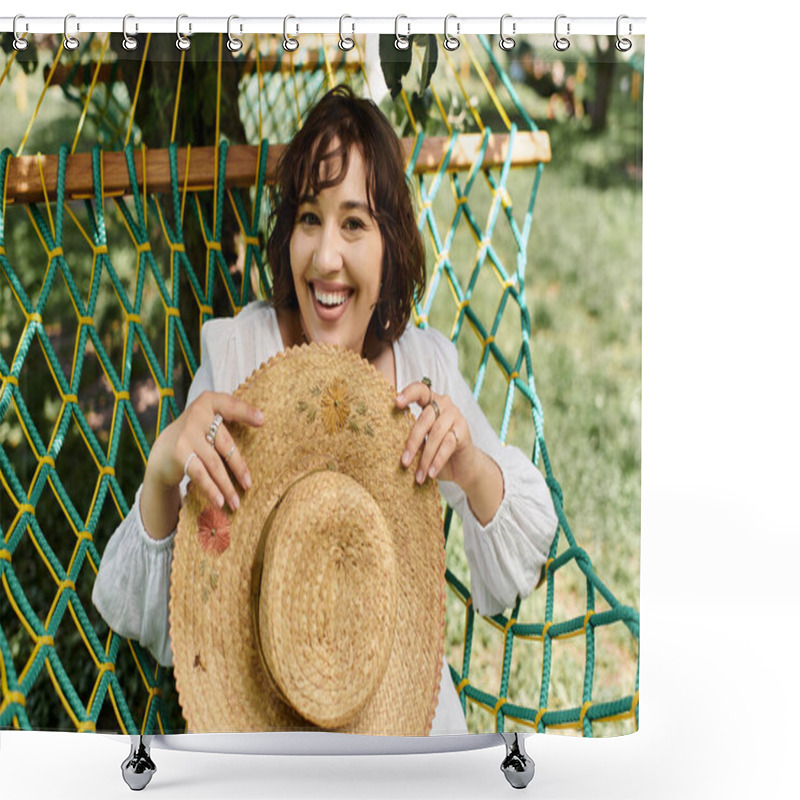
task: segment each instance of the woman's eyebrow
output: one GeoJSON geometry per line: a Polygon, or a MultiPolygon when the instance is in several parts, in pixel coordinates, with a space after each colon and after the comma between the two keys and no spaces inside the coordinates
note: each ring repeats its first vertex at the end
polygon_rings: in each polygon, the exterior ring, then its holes
{"type": "Polygon", "coordinates": [[[341,210],[359,210],[371,216],[371,211],[368,205],[361,201],[350,200],[348,201],[343,201],[340,205],[341,210]]]}

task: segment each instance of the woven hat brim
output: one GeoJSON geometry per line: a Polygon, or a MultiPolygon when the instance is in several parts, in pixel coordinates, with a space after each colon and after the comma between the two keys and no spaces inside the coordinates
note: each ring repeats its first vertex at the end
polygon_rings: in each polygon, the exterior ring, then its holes
{"type": "Polygon", "coordinates": [[[443,651],[445,595],[444,543],[439,492],[434,482],[416,485],[413,467],[404,470],[399,462],[412,425],[411,416],[396,409],[392,388],[374,368],[350,351],[313,344],[280,353],[254,372],[234,394],[264,410],[266,421],[262,427],[228,425],[253,477],[253,487],[243,494],[240,510],[229,514],[229,543],[221,553],[200,536],[199,520],[208,507],[207,499],[191,485],[181,510],[172,566],[170,620],[175,678],[184,715],[192,732],[235,732],[312,730],[317,729],[280,699],[263,667],[252,612],[253,567],[263,523],[286,490],[310,471],[332,469],[354,478],[374,496],[395,539],[399,590],[395,635],[385,677],[355,722],[341,729],[347,732],[390,735],[426,735],[430,730],[438,699],[443,651]]]}

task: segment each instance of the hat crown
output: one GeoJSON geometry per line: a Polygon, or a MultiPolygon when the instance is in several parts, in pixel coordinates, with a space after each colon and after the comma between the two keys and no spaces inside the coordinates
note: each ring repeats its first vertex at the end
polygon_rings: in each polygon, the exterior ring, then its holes
{"type": "Polygon", "coordinates": [[[267,522],[262,537],[264,552],[256,616],[263,663],[285,703],[312,723],[323,728],[337,728],[352,723],[367,704],[384,677],[394,635],[397,610],[397,578],[392,536],[380,508],[370,493],[354,479],[338,472],[320,471],[305,476],[291,486],[267,522]]]}

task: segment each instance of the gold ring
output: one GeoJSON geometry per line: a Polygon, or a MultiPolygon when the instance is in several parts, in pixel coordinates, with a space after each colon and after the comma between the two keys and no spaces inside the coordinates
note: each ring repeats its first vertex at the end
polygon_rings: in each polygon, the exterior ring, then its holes
{"type": "Polygon", "coordinates": [[[227,463],[231,456],[233,455],[236,450],[236,446],[237,445],[233,444],[227,455],[224,457],[224,461],[227,463]]]}
{"type": "Polygon", "coordinates": [[[459,442],[459,438],[456,431],[454,427],[450,429],[450,432],[454,435],[456,442],[456,446],[458,446],[459,442]]]}
{"type": "Polygon", "coordinates": [[[434,399],[431,399],[430,403],[429,403],[433,408],[435,415],[435,419],[436,417],[437,421],[440,415],[440,409],[438,405],[434,399]]]}

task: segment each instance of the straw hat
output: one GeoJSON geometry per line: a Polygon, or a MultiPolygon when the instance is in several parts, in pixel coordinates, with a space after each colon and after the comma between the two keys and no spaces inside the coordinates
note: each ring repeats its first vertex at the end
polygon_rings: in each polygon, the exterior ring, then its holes
{"type": "Polygon", "coordinates": [[[267,422],[259,428],[227,424],[254,478],[236,513],[218,509],[190,484],[180,515],[171,575],[170,624],[175,678],[185,718],[191,732],[233,732],[322,729],[383,735],[427,735],[438,701],[444,639],[444,542],[438,489],[433,481],[417,486],[413,468],[403,469],[399,460],[413,423],[409,413],[396,410],[392,388],[373,367],[349,350],[313,344],[284,351],[256,370],[234,394],[263,410],[267,422]]]}

